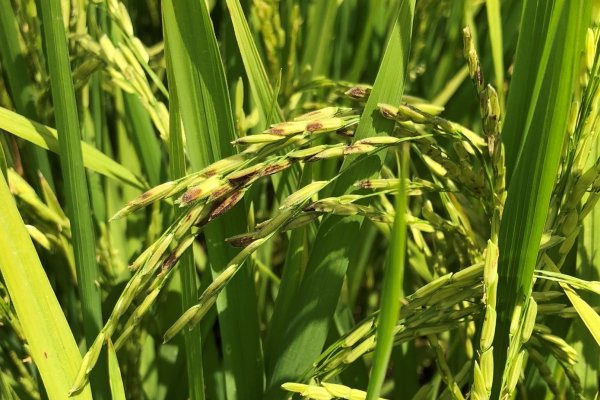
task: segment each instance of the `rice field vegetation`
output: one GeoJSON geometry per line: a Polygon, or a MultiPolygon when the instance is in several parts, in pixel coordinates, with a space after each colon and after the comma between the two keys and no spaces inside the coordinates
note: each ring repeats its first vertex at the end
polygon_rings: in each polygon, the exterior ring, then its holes
{"type": "Polygon", "coordinates": [[[139,0],[0,0],[0,399],[209,399],[420,400],[599,399],[600,381],[600,10],[597,0],[139,0]]]}

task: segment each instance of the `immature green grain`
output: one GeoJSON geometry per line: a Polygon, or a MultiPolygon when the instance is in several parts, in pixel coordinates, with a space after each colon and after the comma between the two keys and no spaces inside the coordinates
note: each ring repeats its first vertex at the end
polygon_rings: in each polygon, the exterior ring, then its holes
{"type": "Polygon", "coordinates": [[[175,239],[173,233],[169,233],[161,239],[148,260],[140,271],[141,275],[146,275],[152,273],[159,262],[163,257],[172,243],[175,239]]]}
{"type": "Polygon", "coordinates": [[[439,133],[449,135],[457,139],[463,140],[467,143],[477,148],[485,147],[486,143],[480,136],[468,129],[458,124],[452,122],[440,117],[429,114],[410,105],[406,104],[396,107],[384,104],[378,104],[379,111],[385,117],[389,119],[393,119],[401,125],[405,122],[410,122],[417,125],[421,124],[429,126],[435,129],[439,133]]]}
{"type": "MultiPolygon", "coordinates": [[[[536,270],[536,277],[541,278],[548,280],[566,284],[575,288],[585,290],[596,294],[600,294],[600,281],[589,281],[581,279],[557,272],[544,270],[536,270]]],[[[557,267],[552,261],[548,255],[544,255],[543,258],[544,262],[548,265],[553,265],[555,269],[557,267]]],[[[554,295],[557,297],[560,295],[556,294],[554,295]]]]}
{"type": "Polygon", "coordinates": [[[140,62],[146,63],[144,60],[145,56],[142,52],[141,42],[128,40],[115,46],[112,40],[106,35],[100,37],[99,42],[95,42],[91,36],[86,35],[78,38],[78,44],[86,51],[102,60],[106,65],[106,69],[113,82],[124,91],[137,95],[164,140],[168,139],[168,112],[166,106],[155,97],[145,73],[151,70],[147,67],[143,68],[140,62]]]}
{"type": "Polygon", "coordinates": [[[481,371],[483,376],[485,387],[487,392],[487,396],[483,398],[488,398],[491,390],[493,379],[493,347],[491,347],[480,354],[479,358],[480,366],[481,371]]]}
{"type": "Polygon", "coordinates": [[[232,142],[233,145],[243,145],[261,143],[272,143],[286,139],[281,137],[283,136],[273,134],[269,134],[263,133],[265,134],[255,134],[242,137],[237,139],[232,142]]]}
{"type": "Polygon", "coordinates": [[[496,324],[496,313],[495,308],[488,305],[486,308],[486,311],[482,327],[480,343],[480,347],[482,352],[484,352],[490,349],[493,342],[496,324]]]}
{"type": "Polygon", "coordinates": [[[39,230],[39,229],[32,225],[25,225],[26,228],[31,238],[41,246],[47,250],[51,250],[52,246],[51,242],[50,241],[46,235],[39,230]]]}
{"type": "MultiPolygon", "coordinates": [[[[134,266],[139,268],[128,282],[116,303],[107,321],[85,356],[77,378],[74,383],[70,393],[78,392],[86,383],[89,373],[95,364],[99,353],[103,346],[106,338],[111,338],[116,328],[119,321],[128,309],[136,297],[150,284],[153,274],[165,260],[170,260],[172,255],[166,252],[174,240],[181,240],[181,238],[175,238],[173,233],[168,232],[152,245],[152,251],[142,253],[143,259],[147,259],[146,261],[138,262],[134,266]]],[[[149,301],[137,312],[140,317],[147,309],[153,301],[149,301]]],[[[192,244],[188,237],[181,241],[181,246],[192,244]]],[[[182,252],[181,247],[176,247],[175,252],[182,252]]]]}
{"type": "Polygon", "coordinates": [[[288,196],[286,200],[282,202],[280,209],[290,208],[304,202],[309,199],[316,194],[327,185],[329,184],[329,181],[315,181],[305,186],[299,190],[288,196]]]}
{"type": "MultiPolygon", "coordinates": [[[[444,353],[444,350],[440,344],[438,339],[436,335],[430,334],[428,338],[430,344],[434,349],[436,357],[437,365],[441,370],[442,378],[450,390],[453,399],[458,400],[463,400],[464,397],[447,363],[446,357],[444,353]]],[[[476,378],[475,383],[479,382],[476,378]]],[[[482,384],[484,383],[480,382],[482,384]]]]}
{"type": "Polygon", "coordinates": [[[491,391],[493,376],[493,352],[492,344],[494,340],[496,321],[496,298],[498,279],[497,265],[498,261],[498,238],[499,228],[505,197],[503,148],[499,138],[500,126],[500,108],[498,98],[494,89],[490,85],[486,87],[477,52],[475,48],[470,28],[466,27],[463,31],[464,45],[464,55],[468,63],[470,75],[480,100],[480,112],[482,119],[484,132],[487,138],[487,150],[492,162],[492,174],[491,179],[492,191],[489,202],[489,206],[492,211],[492,223],[490,236],[484,254],[485,258],[484,279],[484,301],[486,305],[486,311],[481,330],[480,348],[479,352],[481,369],[480,379],[485,379],[484,385],[486,390],[482,391],[482,385],[472,388],[479,398],[488,399],[491,391]]]}
{"type": "Polygon", "coordinates": [[[452,277],[451,272],[445,275],[438,278],[424,286],[418,289],[410,297],[411,299],[428,298],[432,294],[439,290],[439,289],[450,281],[452,277]]]}
{"type": "Polygon", "coordinates": [[[177,182],[167,182],[146,191],[138,198],[127,203],[127,205],[116,213],[110,220],[116,220],[132,213],[158,200],[172,196],[174,191],[177,187],[177,182]]]}
{"type": "Polygon", "coordinates": [[[527,359],[531,360],[548,386],[554,395],[557,396],[559,395],[559,391],[557,382],[546,362],[545,357],[539,352],[532,347],[530,345],[527,349],[529,358],[527,359]]]}
{"type": "Polygon", "coordinates": [[[477,399],[485,399],[489,397],[488,390],[486,384],[486,379],[477,361],[476,360],[474,364],[473,387],[471,394],[472,398],[477,399]]]}
{"type": "Polygon", "coordinates": [[[309,385],[297,383],[290,383],[292,382],[282,384],[282,388],[288,391],[298,393],[307,399],[322,400],[328,400],[333,399],[332,394],[327,391],[324,387],[314,385],[309,385]]]}
{"type": "Polygon", "coordinates": [[[101,330],[93,343],[89,348],[82,360],[79,372],[75,379],[71,388],[68,393],[68,397],[82,390],[88,382],[90,372],[96,363],[100,354],[106,338],[104,330],[101,330]]]}
{"type": "Polygon", "coordinates": [[[354,329],[343,339],[342,343],[342,347],[351,347],[355,344],[368,333],[372,333],[374,326],[374,320],[368,320],[363,323],[354,329]]]}
{"type": "Polygon", "coordinates": [[[332,118],[338,115],[345,114],[352,111],[352,108],[338,107],[334,106],[330,106],[303,114],[293,119],[295,121],[312,121],[325,119],[332,118]]]}
{"type": "MultiPolygon", "coordinates": [[[[485,83],[475,48],[476,40],[468,30],[465,34],[465,56],[468,64],[456,77],[462,81],[468,72],[474,81],[480,106],[482,136],[439,116],[441,110],[416,97],[405,96],[392,107],[381,105],[380,112],[396,121],[396,128],[379,136],[348,143],[372,87],[325,78],[305,82],[304,73],[292,64],[284,68],[281,93],[253,91],[253,99],[238,102],[241,132],[257,124],[249,121],[280,113],[278,101],[294,116],[298,110],[321,108],[232,141],[243,150],[241,154],[220,160],[199,172],[153,188],[118,212],[114,218],[122,217],[160,200],[178,201],[184,213],[132,262],[133,276],[117,302],[109,320],[85,359],[84,382],[102,343],[118,334],[117,347],[125,343],[164,288],[182,251],[191,245],[206,223],[226,213],[248,193],[254,215],[263,222],[249,225],[249,231],[227,239],[231,244],[256,249],[278,232],[318,223],[330,215],[367,217],[366,226],[375,226],[377,238],[387,238],[394,211],[389,200],[400,180],[385,165],[374,178],[356,182],[360,195],[332,196],[326,185],[339,178],[328,170],[341,158],[352,155],[367,156],[410,139],[414,144],[416,170],[427,173],[426,179],[406,182],[416,207],[406,215],[409,230],[408,259],[416,273],[409,284],[416,292],[405,298],[394,333],[397,345],[429,334],[442,371],[430,382],[428,395],[444,399],[460,396],[455,389],[471,386],[470,399],[489,399],[493,375],[494,349],[491,345],[497,312],[498,230],[506,195],[504,184],[504,155],[499,135],[502,122],[495,91],[485,83]],[[283,204],[277,194],[256,195],[257,180],[299,165],[323,182],[323,188],[300,185],[281,210],[268,211],[264,204],[283,204]],[[299,101],[305,88],[322,90],[327,96],[325,102],[315,97],[316,104],[299,101]],[[352,109],[336,105],[341,89],[357,101],[352,109]],[[455,381],[439,393],[440,374],[455,381]],[[447,365],[457,368],[468,357],[459,373],[452,376],[447,365]],[[482,339],[475,349],[470,344],[473,337],[482,339]],[[286,207],[293,209],[294,215],[285,217],[286,207]],[[457,327],[466,330],[457,334],[451,331],[457,327]],[[255,108],[244,112],[244,104],[255,108]]],[[[586,161],[598,127],[598,97],[591,88],[597,83],[597,25],[587,31],[579,84],[571,105],[563,157],[539,254],[543,268],[566,266],[566,256],[577,241],[582,220],[592,211],[600,195],[600,161],[592,166],[586,161]]],[[[65,2],[75,53],[77,87],[85,97],[90,73],[102,69],[109,91],[116,86],[139,96],[161,135],[169,116],[163,102],[169,96],[162,85],[163,55],[161,42],[147,50],[134,33],[140,11],[133,6],[132,19],[122,1],[95,1],[91,7],[111,18],[111,35],[95,40],[83,34],[82,7],[65,2]]],[[[575,307],[568,307],[563,293],[544,289],[556,284],[599,293],[599,283],[580,280],[554,270],[535,271],[538,287],[515,314],[511,333],[518,346],[524,345],[543,378],[559,394],[566,385],[578,386],[571,364],[575,357],[544,323],[548,317],[571,318],[581,312],[575,307]],[[554,354],[565,371],[559,385],[546,363],[547,353],[554,354]]],[[[374,349],[377,315],[373,313],[328,348],[309,374],[321,380],[284,384],[284,388],[311,398],[363,398],[358,390],[321,381],[338,375],[346,366],[374,349]]],[[[260,25],[251,20],[248,32],[262,34],[271,69],[287,61],[276,57],[278,49],[292,61],[296,57],[295,41],[313,28],[300,23],[308,8],[269,0],[252,5],[253,12],[262,11],[260,25]]],[[[40,202],[25,192],[18,195],[23,214],[40,222],[28,229],[39,241],[56,247],[68,231],[68,220],[47,200],[40,202]]],[[[221,289],[243,265],[239,259],[226,269],[192,309],[188,309],[164,339],[200,320],[213,305],[221,289]]],[[[349,14],[369,8],[365,32],[375,31],[378,39],[385,30],[385,15],[377,16],[373,6],[354,2],[341,2],[334,7],[339,12],[340,40],[346,43],[352,36],[344,36],[349,14]]],[[[423,61],[423,71],[441,56],[436,82],[446,74],[445,69],[458,66],[448,62],[447,44],[431,49],[430,59],[412,58],[414,90],[437,88],[422,81],[419,62],[423,61]]],[[[18,18],[29,59],[36,54],[35,32],[37,28],[34,1],[25,1],[27,18],[18,18]]],[[[370,257],[361,291],[347,305],[343,296],[339,306],[351,306],[350,311],[369,310],[374,258],[370,257]]],[[[276,299],[277,287],[265,286],[259,277],[257,286],[262,302],[259,311],[263,319],[276,299]]],[[[506,392],[519,380],[522,366],[516,366],[523,349],[515,348],[511,352],[506,392]]],[[[237,73],[235,41],[223,36],[223,60],[237,73]]],[[[282,244],[274,242],[273,247],[255,257],[262,262],[272,255],[276,267],[282,244]]],[[[419,34],[412,49],[421,54],[429,40],[419,34]]],[[[451,11],[446,25],[456,27],[463,16],[451,11]]],[[[305,251],[313,246],[311,226],[302,239],[305,251]]],[[[464,8],[469,21],[479,9],[479,3],[464,8]]],[[[46,82],[44,68],[37,68],[36,81],[46,82]]],[[[364,65],[377,56],[377,45],[372,55],[365,53],[364,65]]],[[[121,141],[114,147],[114,158],[122,156],[121,141]]],[[[464,112],[460,121],[472,121],[472,114],[464,112]]],[[[426,8],[439,9],[422,5],[425,17],[434,14],[426,8]]],[[[337,50],[333,63],[345,60],[337,50]]],[[[336,67],[336,78],[345,79],[345,74],[336,67]]],[[[156,0],[149,1],[150,14],[156,7],[156,0]]],[[[275,365],[281,354],[270,354],[275,365]]],[[[245,71],[253,81],[251,67],[245,71]]],[[[255,49],[258,60],[263,49],[255,49]]]]}
{"type": "MultiPolygon", "coordinates": [[[[481,278],[484,265],[480,263],[467,268],[463,273],[445,276],[424,286],[425,290],[418,294],[414,293],[406,298],[406,303],[401,309],[399,322],[395,329],[395,343],[399,344],[419,336],[440,333],[457,327],[457,323],[473,318],[480,312],[481,308],[477,304],[457,311],[455,307],[466,299],[481,296],[481,286],[477,283],[481,278]],[[464,290],[475,284],[479,285],[472,289],[464,290]],[[455,275],[461,279],[454,279],[455,275]],[[446,283],[440,286],[440,282],[446,283]],[[445,286],[449,289],[444,291],[445,286]]],[[[328,379],[336,375],[348,365],[373,349],[375,345],[375,329],[376,320],[374,316],[366,320],[323,353],[315,365],[314,376],[324,377],[328,379]]],[[[486,373],[489,374],[489,366],[490,356],[486,356],[486,373]]]]}
{"type": "Polygon", "coordinates": [[[579,357],[577,351],[564,340],[564,339],[552,334],[548,333],[544,333],[535,336],[542,340],[548,346],[549,346],[555,356],[561,361],[567,364],[572,365],[577,364],[579,357]]]}
{"type": "Polygon", "coordinates": [[[148,293],[142,302],[133,312],[129,318],[125,323],[122,331],[119,337],[114,344],[115,350],[119,350],[129,337],[138,324],[142,317],[147,313],[149,309],[155,301],[157,297],[160,292],[160,288],[156,288],[148,293]]]}
{"type": "Polygon", "coordinates": [[[65,230],[68,235],[70,231],[70,222],[62,212],[58,212],[50,207],[41,200],[33,188],[18,174],[12,169],[8,169],[8,182],[11,193],[28,205],[36,216],[36,219],[39,218],[55,226],[61,230],[65,230]]]}
{"type": "Polygon", "coordinates": [[[527,307],[524,315],[524,319],[523,324],[521,330],[521,339],[520,339],[523,344],[528,342],[533,332],[535,324],[537,314],[538,306],[536,301],[532,297],[528,301],[527,307]]]}
{"type": "Polygon", "coordinates": [[[509,398],[515,389],[520,377],[525,354],[526,352],[525,350],[521,350],[517,356],[509,362],[509,366],[506,375],[506,385],[504,389],[504,393],[503,398],[509,398]]]}
{"type": "MultiPolygon", "coordinates": [[[[340,399],[355,400],[364,400],[366,397],[366,392],[343,385],[324,382],[321,382],[321,386],[315,385],[311,385],[290,382],[282,384],[282,388],[288,391],[300,394],[302,396],[307,399],[320,400],[340,399]]],[[[380,397],[376,397],[380,400],[386,400],[380,397]]]]}
{"type": "Polygon", "coordinates": [[[218,295],[227,284],[240,269],[243,265],[247,257],[253,253],[261,246],[265,243],[285,225],[298,210],[292,206],[297,206],[307,199],[304,197],[297,201],[293,199],[286,208],[270,221],[262,226],[252,237],[252,241],[245,246],[245,248],[234,257],[223,270],[221,274],[214,279],[201,295],[197,304],[189,309],[168,329],[163,338],[166,343],[171,339],[185,327],[191,328],[202,319],[216,301],[218,295]]]}

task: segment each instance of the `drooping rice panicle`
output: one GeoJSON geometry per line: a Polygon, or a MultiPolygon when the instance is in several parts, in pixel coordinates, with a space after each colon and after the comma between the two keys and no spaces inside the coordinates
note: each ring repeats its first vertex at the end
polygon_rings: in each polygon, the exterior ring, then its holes
{"type": "MultiPolygon", "coordinates": [[[[311,385],[290,382],[282,384],[282,388],[288,391],[300,394],[302,396],[307,399],[320,400],[339,399],[358,400],[362,400],[366,399],[366,392],[343,385],[323,382],[318,385],[311,385]]],[[[378,400],[386,400],[383,398],[377,397],[378,400]]]]}
{"type": "MultiPolygon", "coordinates": [[[[65,39],[71,79],[78,104],[70,127],[80,124],[93,223],[95,257],[100,268],[88,285],[78,284],[68,211],[78,202],[67,204],[59,167],[45,152],[58,152],[65,129],[53,129],[63,99],[49,92],[49,66],[59,46],[44,46],[39,6],[58,3],[19,0],[0,5],[0,129],[0,166],[10,186],[0,221],[14,199],[24,224],[12,224],[32,251],[14,258],[17,234],[0,237],[0,330],[0,398],[42,397],[72,369],[60,393],[83,397],[116,398],[120,379],[129,397],[245,397],[370,398],[361,388],[381,386],[382,396],[391,398],[482,399],[537,395],[543,390],[556,397],[592,398],[599,391],[593,364],[600,344],[596,239],[600,193],[600,9],[592,0],[548,3],[530,0],[515,8],[494,0],[453,7],[431,0],[398,2],[401,18],[372,2],[308,2],[272,0],[209,2],[144,2],[86,0],[61,3],[65,39]],[[375,356],[379,316],[383,285],[381,263],[394,243],[395,196],[400,182],[392,156],[399,145],[410,146],[407,189],[405,270],[389,366],[375,356]],[[98,289],[107,321],[81,361],[76,350],[61,369],[45,370],[63,347],[75,349],[82,338],[82,288],[98,289]],[[31,328],[31,313],[46,300],[59,300],[54,319],[33,321],[49,329],[64,313],[71,329],[55,346],[31,328]],[[528,241],[526,275],[514,314],[504,303],[512,289],[512,251],[528,241]],[[40,260],[51,287],[15,287],[13,276],[40,260]],[[110,385],[94,383],[93,368],[102,373],[102,346],[111,342],[110,385]],[[202,320],[206,325],[186,333],[186,350],[173,359],[176,343],[155,346],[202,320]],[[189,385],[171,386],[180,362],[185,364],[189,385]],[[381,385],[365,372],[374,367],[387,371],[381,385]],[[161,16],[188,7],[203,15],[171,13],[171,24],[161,16]],[[524,151],[527,140],[536,151],[537,142],[550,145],[544,152],[524,151]],[[498,240],[503,215],[512,228],[498,240]],[[540,242],[519,235],[535,227],[540,242]],[[200,26],[193,22],[202,16],[202,35],[186,36],[200,26]],[[235,296],[238,277],[249,285],[235,296]],[[498,51],[517,55],[508,65],[498,51]],[[520,165],[529,165],[511,188],[520,165]],[[230,214],[243,225],[222,223],[230,214]],[[554,158],[560,161],[547,170],[541,165],[554,158]],[[206,58],[196,50],[210,48],[214,54],[206,58]],[[386,36],[394,23],[401,35],[386,36]],[[188,343],[201,330],[203,342],[188,343]],[[549,201],[540,201],[538,181],[549,201]],[[197,171],[183,177],[188,165],[197,171]],[[196,280],[205,292],[198,298],[196,280]],[[251,312],[234,315],[239,306],[251,312]]],[[[17,283],[29,284],[30,273],[17,283]]]]}

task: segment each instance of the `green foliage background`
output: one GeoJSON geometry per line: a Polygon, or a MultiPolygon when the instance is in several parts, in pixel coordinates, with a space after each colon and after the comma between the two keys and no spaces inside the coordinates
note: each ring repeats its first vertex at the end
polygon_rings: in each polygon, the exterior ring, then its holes
{"type": "Polygon", "coordinates": [[[231,0],[213,1],[191,0],[0,0],[0,399],[126,398],[131,399],[280,399],[294,396],[312,399],[424,399],[597,398],[600,355],[599,275],[600,117],[600,7],[593,0],[381,0],[231,0]]]}

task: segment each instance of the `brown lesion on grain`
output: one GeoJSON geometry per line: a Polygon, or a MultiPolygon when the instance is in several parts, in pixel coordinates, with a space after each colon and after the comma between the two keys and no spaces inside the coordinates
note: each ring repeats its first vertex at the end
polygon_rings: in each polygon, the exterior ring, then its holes
{"type": "Polygon", "coordinates": [[[284,160],[286,161],[275,164],[270,165],[265,168],[262,175],[265,176],[271,175],[279,172],[285,169],[291,165],[291,161],[289,160],[284,160]]]}
{"type": "Polygon", "coordinates": [[[323,128],[323,124],[320,122],[312,122],[308,124],[307,123],[306,130],[309,132],[314,132],[323,128]]]}
{"type": "Polygon", "coordinates": [[[198,188],[191,188],[184,193],[181,199],[182,204],[183,203],[188,203],[199,197],[202,193],[202,189],[198,188]]]}
{"type": "Polygon", "coordinates": [[[245,247],[247,246],[256,240],[251,234],[246,234],[248,235],[242,235],[233,237],[226,239],[227,242],[234,247],[245,247]]]}
{"type": "Polygon", "coordinates": [[[269,134],[280,135],[278,136],[283,136],[285,132],[283,129],[279,128],[270,128],[264,131],[264,132],[269,134]]]}
{"type": "Polygon", "coordinates": [[[243,192],[235,192],[218,205],[210,214],[210,221],[222,215],[227,212],[237,204],[243,196],[243,192]]]}

